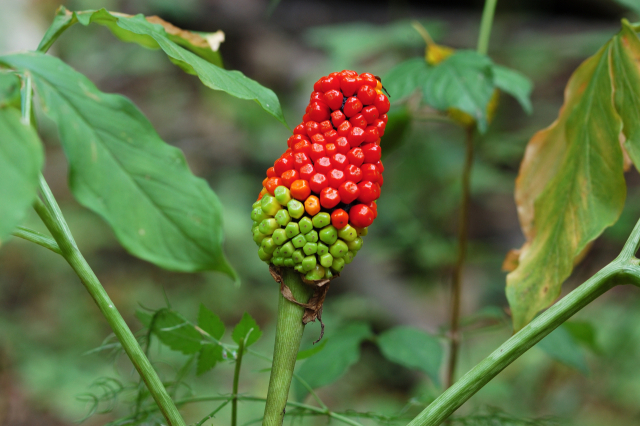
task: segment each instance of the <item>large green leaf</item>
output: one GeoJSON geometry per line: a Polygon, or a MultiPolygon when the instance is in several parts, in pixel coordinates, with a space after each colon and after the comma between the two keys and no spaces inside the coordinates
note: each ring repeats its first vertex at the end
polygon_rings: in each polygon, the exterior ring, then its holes
{"type": "Polygon", "coordinates": [[[179,351],[185,354],[192,354],[198,352],[201,348],[201,335],[192,324],[178,313],[164,307],[155,313],[152,322],[152,331],[160,340],[160,341],[174,350],[179,351]]]}
{"type": "Polygon", "coordinates": [[[235,327],[232,333],[232,339],[238,344],[244,342],[245,349],[258,341],[262,334],[262,331],[256,322],[249,314],[245,312],[239,323],[235,327]]]}
{"type": "MultiPolygon", "coordinates": [[[[362,341],[368,338],[372,335],[369,325],[365,323],[359,323],[355,322],[337,330],[330,337],[323,350],[307,359],[298,370],[298,374],[313,388],[316,388],[330,384],[337,380],[347,371],[349,367],[357,362],[360,356],[360,345],[362,341]]],[[[308,393],[307,389],[296,382],[295,389],[295,395],[298,400],[302,400],[308,393]]]]}
{"type": "Polygon", "coordinates": [[[553,359],[578,370],[584,374],[588,374],[588,368],[584,352],[573,337],[571,333],[564,326],[560,326],[555,330],[539,342],[536,346],[542,350],[553,359]]]}
{"type": "Polygon", "coordinates": [[[530,115],[532,111],[532,107],[530,99],[530,95],[533,88],[533,83],[527,77],[516,71],[506,67],[497,65],[493,65],[492,70],[493,71],[494,83],[497,88],[513,96],[520,104],[525,111],[530,115]]]}
{"type": "Polygon", "coordinates": [[[286,125],[279,101],[274,92],[237,71],[229,71],[217,66],[221,64],[218,53],[206,46],[208,36],[181,30],[155,17],[146,18],[142,15],[132,16],[108,11],[104,9],[75,12],[60,9],[56,19],[41,43],[39,50],[44,50],[67,28],[77,22],[86,26],[92,23],[104,25],[122,40],[136,43],[149,48],[161,48],[170,60],[188,73],[197,75],[204,84],[211,89],[223,91],[238,98],[256,101],[264,109],[286,125]]]}
{"type": "Polygon", "coordinates": [[[225,330],[225,326],[221,319],[217,315],[207,308],[206,308],[204,304],[201,304],[199,309],[198,320],[198,326],[210,335],[216,340],[220,340],[224,334],[225,330]]]}
{"type": "Polygon", "coordinates": [[[182,271],[217,270],[235,278],[235,273],[225,260],[222,250],[222,208],[217,197],[204,180],[196,177],[191,173],[181,151],[164,143],[141,112],[125,97],[101,92],[86,78],[56,58],[38,53],[24,53],[0,57],[0,62],[31,75],[44,112],[58,124],[62,143],[70,165],[69,181],[71,189],[80,203],[102,216],[111,226],[123,246],[133,254],[167,269],[182,271]]]}
{"type": "Polygon", "coordinates": [[[19,224],[37,196],[38,181],[43,163],[43,149],[36,131],[30,126],[21,121],[20,111],[9,107],[0,109],[0,246],[7,240],[10,234],[19,224]]]}
{"type": "Polygon", "coordinates": [[[441,344],[439,340],[421,330],[411,327],[400,326],[390,329],[381,334],[377,339],[377,343],[383,355],[389,360],[411,369],[417,369],[422,371],[428,375],[434,383],[439,384],[439,373],[443,357],[443,352],[441,344]]]}
{"type": "Polygon", "coordinates": [[[224,360],[223,354],[223,350],[222,346],[214,343],[209,344],[203,344],[198,354],[197,367],[197,375],[201,375],[210,370],[214,368],[217,363],[224,360]]]}
{"type": "Polygon", "coordinates": [[[410,95],[415,91],[422,86],[423,82],[427,79],[428,74],[431,69],[423,58],[413,58],[399,64],[389,71],[382,80],[385,87],[394,102],[402,99],[410,95]]]}

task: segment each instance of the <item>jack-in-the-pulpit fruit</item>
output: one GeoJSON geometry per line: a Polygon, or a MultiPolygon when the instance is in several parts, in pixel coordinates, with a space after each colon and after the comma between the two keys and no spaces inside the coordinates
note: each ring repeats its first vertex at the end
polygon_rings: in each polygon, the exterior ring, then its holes
{"type": "Polygon", "coordinates": [[[390,104],[379,79],[371,74],[345,70],[319,79],[316,83],[301,124],[297,126],[287,142],[288,148],[267,171],[260,194],[251,212],[253,239],[259,247],[258,254],[261,260],[276,266],[293,268],[312,281],[331,278],[351,262],[362,245],[362,239],[377,215],[377,202],[383,185],[380,140],[384,133],[390,104]]]}

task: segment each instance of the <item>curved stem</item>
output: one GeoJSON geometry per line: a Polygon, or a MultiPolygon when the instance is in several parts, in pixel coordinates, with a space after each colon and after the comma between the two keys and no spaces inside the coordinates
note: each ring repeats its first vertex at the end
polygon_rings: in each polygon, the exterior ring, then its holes
{"type": "Polygon", "coordinates": [[[479,36],[477,48],[478,53],[487,55],[492,25],[494,16],[497,3],[497,0],[485,0],[485,3],[482,16],[479,36]]]}
{"type": "MultiPolygon", "coordinates": [[[[304,328],[302,321],[304,308],[289,301],[279,294],[278,314],[273,361],[264,415],[263,426],[281,426],[283,420],[297,355],[304,328]]],[[[303,283],[298,272],[290,268],[282,268],[282,277],[285,283],[290,289],[295,299],[302,303],[307,303],[313,292],[313,288],[303,283]]]]}
{"type": "Polygon", "coordinates": [[[23,226],[19,226],[16,230],[12,232],[12,235],[19,238],[32,242],[50,250],[58,254],[63,254],[55,241],[55,240],[46,235],[30,229],[23,226]]]}
{"type": "Polygon", "coordinates": [[[466,128],[466,150],[465,161],[462,178],[462,193],[461,206],[458,229],[458,251],[456,264],[453,271],[452,282],[449,338],[450,336],[449,356],[446,379],[446,388],[450,387],[454,382],[460,339],[459,327],[462,286],[462,277],[468,242],[468,230],[470,195],[470,180],[473,161],[473,141],[474,129],[471,125],[466,128]]]}

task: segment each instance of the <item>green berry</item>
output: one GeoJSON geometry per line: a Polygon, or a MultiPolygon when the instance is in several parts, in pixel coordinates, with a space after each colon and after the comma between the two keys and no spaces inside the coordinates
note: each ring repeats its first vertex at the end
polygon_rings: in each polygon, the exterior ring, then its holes
{"type": "Polygon", "coordinates": [[[285,230],[281,228],[277,228],[274,232],[273,231],[272,238],[275,244],[279,246],[283,244],[288,240],[285,230]]]}
{"type": "Polygon", "coordinates": [[[308,255],[315,254],[317,251],[317,245],[316,243],[308,242],[303,246],[303,250],[306,255],[308,255]]]}
{"type": "Polygon", "coordinates": [[[336,242],[330,246],[329,251],[333,257],[337,258],[341,258],[345,256],[347,254],[348,250],[347,244],[343,241],[339,239],[336,242]]]}
{"type": "Polygon", "coordinates": [[[261,248],[266,253],[271,254],[275,251],[276,247],[276,243],[275,243],[273,238],[268,238],[262,239],[261,248]]]}
{"type": "Polygon", "coordinates": [[[317,265],[317,261],[315,256],[314,255],[310,255],[305,257],[302,262],[302,267],[305,272],[307,272],[313,270],[317,265]]]}
{"type": "Polygon", "coordinates": [[[285,267],[294,267],[295,265],[294,260],[291,258],[285,258],[283,263],[285,267]]]}
{"type": "Polygon", "coordinates": [[[260,245],[263,239],[266,238],[266,235],[261,233],[258,227],[256,227],[253,231],[253,240],[259,245],[260,245]]]}
{"type": "Polygon", "coordinates": [[[337,239],[338,237],[336,228],[331,225],[329,225],[321,230],[319,234],[319,239],[323,242],[329,245],[333,244],[337,239]]]}
{"type": "Polygon", "coordinates": [[[276,266],[284,266],[284,258],[282,257],[277,257],[273,256],[271,260],[271,263],[276,266]]]}
{"type": "Polygon", "coordinates": [[[347,224],[345,227],[338,231],[338,234],[339,238],[340,238],[346,242],[350,242],[355,240],[358,237],[357,232],[355,228],[347,224]]]}
{"type": "Polygon", "coordinates": [[[320,258],[320,263],[323,267],[327,268],[331,266],[333,262],[333,256],[330,254],[329,253],[322,255],[320,258]]]}
{"type": "Polygon", "coordinates": [[[302,249],[298,249],[293,252],[292,259],[293,259],[295,263],[301,263],[305,256],[303,253],[302,249]]]}
{"type": "Polygon", "coordinates": [[[258,208],[256,207],[261,207],[261,200],[257,200],[257,201],[253,203],[252,208],[253,209],[258,208]]]}
{"type": "Polygon", "coordinates": [[[293,199],[287,203],[287,208],[291,217],[297,219],[301,218],[303,215],[305,211],[304,206],[300,201],[293,199]]]}
{"type": "Polygon", "coordinates": [[[324,212],[323,212],[316,214],[313,218],[312,222],[315,228],[322,228],[330,224],[331,222],[331,217],[328,213],[324,212]]]}
{"type": "Polygon", "coordinates": [[[322,279],[325,275],[325,269],[320,265],[316,265],[313,269],[308,272],[307,273],[305,277],[308,280],[313,280],[313,281],[322,279]]]}
{"type": "Polygon", "coordinates": [[[259,231],[263,234],[267,235],[271,235],[275,230],[279,228],[279,226],[275,219],[271,218],[267,219],[265,219],[260,223],[259,227],[259,231]]]}
{"type": "Polygon", "coordinates": [[[287,210],[285,209],[281,209],[276,213],[275,218],[279,225],[283,226],[283,227],[287,225],[291,220],[291,218],[287,210]]]}
{"type": "Polygon", "coordinates": [[[307,217],[303,217],[299,222],[300,231],[302,234],[306,234],[312,230],[313,230],[313,225],[312,220],[307,217]]]}
{"type": "Polygon", "coordinates": [[[317,243],[317,252],[318,256],[321,256],[329,252],[329,247],[322,243],[317,243]]]}
{"type": "Polygon", "coordinates": [[[354,240],[355,241],[347,242],[347,246],[349,249],[350,250],[354,252],[354,253],[361,249],[363,242],[362,238],[360,237],[359,237],[354,240]]]}
{"type": "Polygon", "coordinates": [[[289,189],[284,186],[278,186],[274,191],[274,195],[276,200],[282,205],[287,205],[288,202],[292,199],[290,193],[289,189]]]}
{"type": "Polygon", "coordinates": [[[265,219],[269,217],[262,209],[261,207],[257,207],[252,210],[251,215],[251,219],[258,222],[258,223],[265,219]]]}
{"type": "Polygon", "coordinates": [[[355,228],[357,232],[358,236],[366,236],[368,233],[368,228],[364,227],[366,228],[355,228]]]}
{"type": "Polygon", "coordinates": [[[265,193],[261,201],[261,205],[263,212],[272,217],[282,208],[275,198],[265,193]]]}
{"type": "Polygon", "coordinates": [[[294,266],[294,268],[297,272],[301,273],[305,273],[304,272],[303,268],[301,264],[298,264],[294,266]]]}
{"type": "Polygon", "coordinates": [[[292,239],[293,246],[297,248],[302,248],[307,242],[305,236],[301,234],[298,235],[292,239]]]}
{"type": "Polygon", "coordinates": [[[344,257],[345,264],[350,264],[355,256],[355,255],[352,251],[348,251],[346,255],[344,257]]]}
{"type": "Polygon", "coordinates": [[[262,248],[261,247],[258,251],[258,255],[261,260],[264,261],[268,261],[272,258],[272,254],[265,252],[266,251],[262,248]]]}
{"type": "Polygon", "coordinates": [[[333,274],[329,268],[325,268],[325,279],[331,279],[333,276],[333,274]]]}
{"type": "Polygon", "coordinates": [[[338,272],[342,271],[345,265],[345,262],[343,258],[334,258],[332,265],[331,264],[332,269],[338,272]]]}
{"type": "Polygon", "coordinates": [[[280,253],[280,247],[278,246],[273,253],[273,257],[282,257],[280,253]]]}
{"type": "Polygon", "coordinates": [[[290,258],[294,251],[294,247],[290,240],[289,242],[280,247],[280,254],[285,258],[290,258]]]}
{"type": "Polygon", "coordinates": [[[289,222],[286,226],[285,231],[286,235],[288,238],[292,238],[300,233],[299,227],[298,223],[293,222],[289,222]]]}
{"type": "Polygon", "coordinates": [[[318,240],[318,234],[316,230],[313,230],[304,235],[306,239],[309,242],[316,243],[318,240]]]}

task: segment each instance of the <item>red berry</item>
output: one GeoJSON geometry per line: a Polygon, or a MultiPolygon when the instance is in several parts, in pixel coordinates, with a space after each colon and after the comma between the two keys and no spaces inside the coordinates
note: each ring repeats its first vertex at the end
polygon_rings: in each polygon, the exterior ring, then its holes
{"type": "Polygon", "coordinates": [[[294,181],[299,179],[299,173],[294,168],[293,170],[289,170],[283,173],[281,177],[283,185],[284,184],[289,189],[291,185],[294,181]]]}
{"type": "Polygon", "coordinates": [[[306,130],[304,135],[300,134],[295,134],[288,138],[287,143],[289,147],[289,148],[293,148],[297,143],[304,140],[308,141],[308,137],[306,135],[306,130]]]}
{"type": "Polygon", "coordinates": [[[309,181],[315,173],[315,169],[313,165],[311,164],[306,164],[300,168],[299,173],[300,179],[307,181],[309,181]]]}
{"type": "Polygon", "coordinates": [[[331,162],[329,157],[323,157],[318,159],[315,163],[315,167],[316,171],[325,175],[329,174],[332,168],[331,166],[331,162]]]}
{"type": "Polygon", "coordinates": [[[374,217],[374,213],[367,205],[363,204],[359,204],[354,206],[350,209],[349,217],[352,225],[359,228],[364,228],[369,226],[373,223],[374,217]]]}
{"type": "Polygon", "coordinates": [[[381,138],[384,134],[385,128],[386,128],[386,124],[383,120],[379,119],[374,121],[373,126],[374,126],[379,129],[378,130],[380,136],[381,138]]]}
{"type": "Polygon", "coordinates": [[[314,121],[307,121],[305,124],[305,128],[306,132],[309,137],[313,136],[315,134],[320,133],[319,126],[318,122],[314,121]]]}
{"type": "Polygon", "coordinates": [[[325,175],[320,173],[315,173],[309,182],[310,187],[313,192],[319,194],[322,190],[328,186],[328,181],[325,175]]]}
{"type": "Polygon", "coordinates": [[[339,74],[343,79],[345,76],[356,77],[358,76],[358,73],[354,71],[350,70],[344,70],[339,73],[339,74]]]}
{"type": "Polygon", "coordinates": [[[379,174],[378,178],[378,182],[377,182],[380,187],[384,186],[383,185],[383,183],[384,179],[382,174],[379,174]]]}
{"type": "Polygon", "coordinates": [[[388,121],[388,117],[387,114],[383,114],[379,117],[386,125],[388,121]]]}
{"type": "Polygon", "coordinates": [[[332,169],[328,176],[328,183],[330,187],[334,188],[338,188],[345,180],[345,176],[343,171],[338,169],[332,169]]]}
{"type": "Polygon", "coordinates": [[[374,126],[367,126],[365,130],[365,142],[372,143],[373,143],[380,140],[378,128],[374,126]]]}
{"type": "Polygon", "coordinates": [[[295,127],[293,131],[294,135],[306,135],[306,132],[304,123],[302,123],[295,127]]]}
{"type": "MultiPolygon", "coordinates": [[[[296,152],[298,153],[294,153],[294,158],[293,165],[296,170],[300,171],[302,167],[308,164],[311,164],[311,160],[306,154],[301,152],[296,152]]],[[[276,170],[277,172],[277,167],[276,170]]]]}
{"type": "Polygon", "coordinates": [[[342,106],[343,99],[344,97],[342,93],[338,90],[330,90],[324,94],[323,98],[325,103],[333,110],[339,110],[342,106]]]}
{"type": "Polygon", "coordinates": [[[351,164],[346,167],[344,171],[346,180],[353,181],[351,182],[357,183],[361,181],[362,179],[362,172],[360,168],[352,164],[351,164]]]}
{"type": "Polygon", "coordinates": [[[374,219],[377,218],[378,213],[377,210],[377,204],[374,200],[374,202],[372,202],[367,206],[373,211],[374,215],[374,219]]]}
{"type": "Polygon", "coordinates": [[[337,151],[342,154],[347,154],[351,148],[349,143],[348,140],[344,137],[340,137],[336,139],[334,143],[337,147],[337,151]]]}
{"type": "Polygon", "coordinates": [[[361,166],[362,176],[363,181],[366,181],[377,182],[380,174],[377,168],[374,164],[373,164],[368,163],[361,166]]]}
{"type": "Polygon", "coordinates": [[[330,187],[326,187],[321,191],[320,196],[320,202],[321,206],[328,209],[334,207],[340,203],[340,196],[338,190],[330,187]]]}
{"type": "Polygon", "coordinates": [[[374,106],[368,106],[363,108],[361,112],[368,124],[372,124],[379,117],[379,113],[376,107],[374,106]]]}
{"type": "Polygon", "coordinates": [[[348,136],[351,130],[352,126],[349,121],[345,121],[339,125],[337,129],[337,132],[339,136],[348,136]]]}
{"type": "Polygon", "coordinates": [[[342,170],[346,167],[348,161],[346,156],[340,153],[335,153],[331,158],[332,166],[337,169],[342,170]]]}
{"type": "Polygon", "coordinates": [[[363,85],[367,85],[373,88],[377,87],[378,81],[374,75],[370,73],[361,73],[359,77],[362,81],[363,85]]]}
{"type": "Polygon", "coordinates": [[[347,137],[347,139],[352,147],[356,147],[360,145],[365,139],[365,134],[363,129],[359,127],[353,127],[347,137]]]}
{"type": "Polygon", "coordinates": [[[357,184],[352,181],[346,181],[340,185],[338,189],[341,199],[345,204],[349,204],[358,198],[360,194],[360,190],[357,184]]]}
{"type": "Polygon", "coordinates": [[[364,161],[367,163],[375,163],[379,161],[381,157],[381,147],[372,143],[362,145],[362,149],[364,154],[364,161]]]}
{"type": "Polygon", "coordinates": [[[358,90],[357,95],[358,99],[362,102],[363,105],[371,105],[374,103],[377,94],[374,88],[368,85],[362,85],[358,90]]]}
{"type": "Polygon", "coordinates": [[[267,177],[276,177],[278,176],[275,171],[274,167],[269,167],[271,168],[268,168],[266,173],[267,177]]]}
{"type": "Polygon", "coordinates": [[[326,120],[330,117],[330,110],[328,106],[323,102],[315,102],[310,104],[310,108],[308,114],[311,120],[319,122],[326,120]]]}
{"type": "Polygon", "coordinates": [[[285,155],[275,161],[274,165],[275,175],[280,176],[285,172],[294,168],[295,166],[294,161],[295,160],[288,155],[285,155]]]}
{"type": "Polygon", "coordinates": [[[309,156],[311,151],[311,143],[305,140],[304,140],[295,144],[294,148],[293,149],[295,153],[303,153],[309,156]]]}
{"type": "Polygon", "coordinates": [[[336,209],[331,215],[331,224],[337,229],[342,229],[348,224],[349,220],[349,216],[347,212],[345,210],[341,209],[336,209]]]}
{"type": "Polygon", "coordinates": [[[345,97],[346,96],[351,96],[357,92],[358,88],[363,84],[360,78],[356,76],[343,76],[341,82],[341,89],[345,97]]]}
{"type": "Polygon", "coordinates": [[[380,195],[380,189],[377,183],[369,181],[363,181],[358,184],[358,188],[360,189],[360,193],[357,199],[361,202],[368,204],[378,199],[380,195]]]}
{"type": "Polygon", "coordinates": [[[311,145],[311,151],[309,155],[311,159],[312,159],[314,163],[318,161],[318,159],[326,156],[325,149],[324,145],[317,143],[315,143],[311,145]]]}
{"type": "Polygon", "coordinates": [[[336,139],[338,138],[338,134],[336,130],[331,129],[325,133],[324,132],[324,136],[326,143],[335,143],[336,139]]]}
{"type": "Polygon", "coordinates": [[[361,111],[363,107],[362,103],[358,98],[354,97],[350,97],[346,102],[343,109],[344,114],[348,117],[351,117],[355,115],[361,111]]]}
{"type": "Polygon", "coordinates": [[[330,77],[325,77],[321,79],[320,80],[320,84],[322,92],[327,92],[333,90],[340,90],[341,81],[342,80],[338,77],[328,76],[330,77]]]}
{"type": "Polygon", "coordinates": [[[321,82],[322,78],[315,82],[313,87],[314,89],[314,91],[321,91],[321,82]]]}
{"type": "Polygon", "coordinates": [[[384,167],[381,161],[379,161],[376,163],[375,164],[379,172],[382,173],[384,172],[384,167]]]}
{"type": "Polygon", "coordinates": [[[321,92],[315,91],[311,93],[310,99],[310,103],[312,103],[316,101],[318,101],[326,103],[324,100],[324,94],[321,92]]]}
{"type": "Polygon", "coordinates": [[[311,120],[308,114],[306,112],[303,116],[303,123],[307,123],[308,121],[312,121],[311,120]]]}
{"type": "Polygon", "coordinates": [[[349,121],[353,127],[359,127],[364,129],[366,128],[368,123],[366,119],[364,118],[363,114],[360,113],[350,118],[349,121]]]}
{"type": "Polygon", "coordinates": [[[327,143],[325,146],[326,156],[331,158],[331,157],[337,153],[337,148],[335,144],[331,143],[327,143]]]}
{"type": "Polygon", "coordinates": [[[350,164],[354,165],[358,167],[362,165],[364,161],[364,154],[361,148],[357,147],[352,149],[348,152],[347,157],[350,163],[350,164]]]}
{"type": "Polygon", "coordinates": [[[379,114],[385,114],[389,111],[390,107],[390,103],[387,97],[383,94],[378,94],[374,100],[374,104],[378,110],[379,114]]]}
{"type": "Polygon", "coordinates": [[[269,194],[274,195],[274,192],[277,187],[278,186],[282,185],[282,181],[281,178],[277,177],[272,177],[267,180],[265,187],[269,193],[269,194]]]}
{"type": "Polygon", "coordinates": [[[314,144],[318,144],[323,145],[327,142],[326,141],[323,135],[319,133],[318,134],[314,134],[311,138],[311,143],[314,144]]]}
{"type": "Polygon", "coordinates": [[[331,120],[334,126],[337,127],[341,124],[346,120],[346,117],[342,111],[338,110],[334,111],[331,115],[331,120]]]}
{"type": "Polygon", "coordinates": [[[320,127],[320,132],[324,134],[325,133],[331,130],[333,130],[333,126],[331,122],[327,119],[319,123],[320,127]]]}

